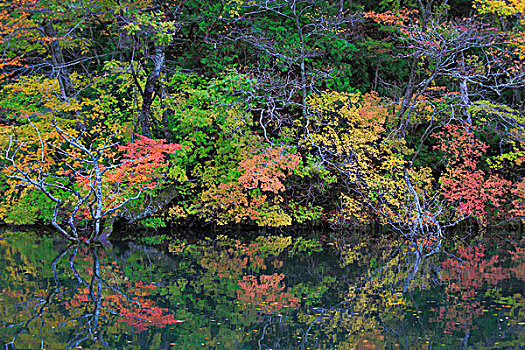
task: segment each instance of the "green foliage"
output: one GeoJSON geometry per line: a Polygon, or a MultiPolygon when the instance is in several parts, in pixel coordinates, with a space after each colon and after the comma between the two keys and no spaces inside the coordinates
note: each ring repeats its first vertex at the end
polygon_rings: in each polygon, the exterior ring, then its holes
{"type": "MultiPolygon", "coordinates": [[[[156,234],[158,235],[148,235],[136,237],[131,237],[130,239],[140,244],[151,245],[157,245],[162,244],[169,240],[169,236],[165,234],[159,234],[161,235],[156,234]]],[[[163,227],[161,222],[160,226],[159,223],[155,221],[152,225],[151,222],[153,221],[149,221],[149,226],[148,225],[147,223],[141,222],[141,224],[147,227],[153,227],[155,228],[159,227],[163,227]]]]}
{"type": "Polygon", "coordinates": [[[164,219],[160,217],[152,217],[150,218],[146,218],[139,221],[138,224],[147,228],[151,228],[155,230],[166,227],[166,223],[164,219]]]}
{"type": "MultiPolygon", "coordinates": [[[[479,218],[486,210],[495,212],[485,222],[521,218],[524,148],[522,75],[523,65],[523,5],[518,1],[474,1],[476,16],[465,13],[465,0],[426,2],[395,0],[351,2],[331,2],[312,0],[230,1],[88,1],[82,6],[68,2],[24,0],[0,5],[0,46],[5,57],[0,59],[0,146],[8,150],[2,161],[0,217],[6,223],[22,224],[53,221],[53,201],[7,176],[15,167],[6,161],[13,156],[22,171],[45,180],[60,178],[54,184],[85,194],[87,182],[78,177],[91,177],[94,167],[72,154],[71,140],[78,139],[94,153],[105,151],[101,166],[114,168],[100,186],[107,205],[128,200],[141,186],[154,183],[157,187],[140,194],[116,215],[131,223],[146,212],[142,225],[155,229],[191,223],[274,227],[328,224],[362,229],[375,220],[408,233],[425,223],[453,225],[470,217],[479,218]],[[185,146],[173,154],[161,150],[163,161],[145,160],[139,177],[126,163],[124,146],[140,143],[139,130],[153,135],[148,147],[154,150],[179,144],[185,146]],[[465,142],[441,133],[452,124],[472,130],[471,145],[487,145],[483,152],[466,158],[457,152],[472,151],[465,142]],[[470,173],[459,163],[476,158],[470,173]],[[481,180],[482,185],[460,186],[470,178],[481,180]],[[65,143],[54,124],[72,136],[65,143]],[[477,211],[459,209],[476,203],[477,211]],[[42,164],[39,177],[34,164],[42,164]],[[8,145],[22,145],[18,151],[8,145]]],[[[55,188],[53,192],[66,210],[74,208],[74,197],[55,188]]],[[[74,219],[90,226],[86,210],[74,219]]],[[[62,213],[57,220],[63,223],[68,219],[62,213]]]]}
{"type": "Polygon", "coordinates": [[[301,237],[294,238],[293,247],[289,250],[289,255],[292,256],[306,253],[308,256],[315,252],[319,252],[324,251],[321,242],[317,239],[309,239],[301,237]]]}
{"type": "MultiPolygon", "coordinates": [[[[47,196],[38,191],[32,190],[27,195],[21,194],[20,199],[15,205],[10,205],[3,219],[7,223],[17,225],[21,225],[34,224],[38,221],[46,224],[50,224],[50,218],[53,216],[54,204],[47,196]]],[[[4,203],[1,205],[9,205],[5,202],[7,198],[4,198],[4,203]]],[[[65,195],[64,198],[68,198],[65,195]]]]}

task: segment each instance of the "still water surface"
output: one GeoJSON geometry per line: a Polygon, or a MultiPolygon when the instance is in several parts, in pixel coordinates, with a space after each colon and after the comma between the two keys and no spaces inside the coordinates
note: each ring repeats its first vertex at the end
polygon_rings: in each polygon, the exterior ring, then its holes
{"type": "Polygon", "coordinates": [[[330,240],[323,237],[308,239],[279,236],[239,240],[223,236],[191,243],[174,239],[155,248],[129,242],[115,242],[109,247],[69,246],[65,243],[35,233],[7,231],[0,235],[0,349],[222,349],[525,349],[525,249],[501,242],[477,242],[473,248],[461,243],[444,245],[446,251],[421,260],[411,244],[390,241],[330,240]]]}

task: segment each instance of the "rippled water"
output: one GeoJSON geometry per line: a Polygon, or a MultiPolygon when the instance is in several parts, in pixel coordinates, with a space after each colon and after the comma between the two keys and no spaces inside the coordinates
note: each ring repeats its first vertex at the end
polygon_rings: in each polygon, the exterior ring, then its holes
{"type": "Polygon", "coordinates": [[[175,239],[156,248],[125,242],[114,242],[112,247],[71,246],[36,233],[7,231],[1,234],[0,253],[2,264],[0,271],[0,348],[17,349],[111,348],[116,349],[440,349],[522,349],[525,343],[525,249],[502,242],[478,242],[474,248],[460,243],[444,245],[443,252],[423,259],[409,243],[385,240],[330,240],[322,236],[312,239],[277,236],[239,240],[224,236],[191,243],[175,239]]]}

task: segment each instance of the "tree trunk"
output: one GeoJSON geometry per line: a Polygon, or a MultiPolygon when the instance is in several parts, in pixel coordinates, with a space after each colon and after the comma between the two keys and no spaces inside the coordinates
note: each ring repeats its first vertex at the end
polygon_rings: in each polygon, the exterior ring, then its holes
{"type": "Polygon", "coordinates": [[[170,137],[171,139],[170,134],[168,122],[168,116],[169,112],[168,108],[166,104],[166,93],[164,84],[162,84],[160,91],[161,104],[162,116],[162,121],[163,127],[164,137],[169,143],[170,137]]]}
{"type": "Polygon", "coordinates": [[[294,13],[295,17],[296,27],[299,35],[301,52],[300,57],[300,71],[302,102],[302,109],[303,117],[306,117],[307,111],[306,100],[307,96],[306,79],[305,56],[306,55],[305,48],[305,44],[303,34],[302,27],[299,21],[299,17],[295,13],[295,8],[294,13]]]}
{"type": "Polygon", "coordinates": [[[469,111],[470,102],[468,90],[467,79],[466,75],[467,73],[465,67],[465,60],[463,52],[461,52],[461,56],[460,63],[461,72],[463,76],[460,81],[460,90],[461,102],[464,114],[467,119],[467,123],[472,126],[472,120],[470,110],[469,111]]]}
{"type": "Polygon", "coordinates": [[[155,49],[155,55],[153,59],[154,66],[147,79],[143,92],[143,100],[141,112],[139,119],[139,123],[141,127],[142,135],[151,138],[152,136],[150,123],[151,107],[153,100],[154,87],[158,80],[160,76],[161,71],[164,65],[165,57],[165,49],[163,45],[157,45],[155,49]]]}
{"type": "MultiPolygon", "coordinates": [[[[60,87],[63,98],[66,99],[70,97],[74,94],[74,89],[69,75],[69,71],[67,68],[62,49],[58,40],[59,39],[50,41],[48,46],[48,50],[51,57],[53,68],[53,72],[56,76],[60,87]]],[[[45,35],[52,38],[56,38],[57,34],[52,22],[48,22],[43,24],[43,30],[45,35]]]]}
{"type": "Polygon", "coordinates": [[[403,98],[400,109],[397,116],[401,121],[400,128],[401,133],[403,136],[406,127],[409,121],[405,121],[403,117],[405,113],[409,107],[414,93],[415,81],[419,59],[419,57],[414,57],[410,73],[409,78],[408,84],[403,98]]]}

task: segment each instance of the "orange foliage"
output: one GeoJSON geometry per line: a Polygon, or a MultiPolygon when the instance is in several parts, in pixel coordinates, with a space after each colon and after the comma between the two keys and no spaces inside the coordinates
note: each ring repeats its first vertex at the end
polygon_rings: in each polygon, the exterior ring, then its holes
{"type": "Polygon", "coordinates": [[[510,213],[512,217],[520,217],[525,221],[525,176],[521,182],[517,183],[511,190],[514,199],[512,202],[512,208],[509,213],[510,213]]]}
{"type": "Polygon", "coordinates": [[[216,217],[217,223],[221,225],[230,222],[238,223],[246,219],[253,220],[260,226],[285,226],[291,224],[291,218],[283,209],[283,198],[279,193],[285,190],[283,182],[301,162],[300,155],[286,152],[279,148],[269,148],[258,154],[241,161],[237,170],[242,174],[237,181],[232,181],[211,186],[208,190],[203,193],[202,199],[206,212],[212,212],[216,217]]]}
{"type": "Polygon", "coordinates": [[[281,180],[283,179],[300,164],[300,158],[297,154],[287,153],[279,148],[271,148],[264,151],[262,154],[256,155],[251,158],[241,161],[238,170],[244,174],[240,176],[239,181],[245,189],[252,189],[260,187],[263,191],[277,193],[283,191],[285,188],[281,180]]]}
{"type": "Polygon", "coordinates": [[[407,24],[417,20],[410,16],[418,13],[418,11],[416,10],[401,9],[398,11],[387,11],[382,13],[370,12],[365,12],[365,17],[373,20],[374,22],[391,26],[403,26],[407,24]]]}
{"type": "MultiPolygon", "coordinates": [[[[154,301],[148,298],[152,291],[156,289],[155,285],[141,281],[131,282],[119,279],[122,273],[119,267],[114,262],[114,266],[101,266],[101,271],[103,275],[119,281],[126,295],[116,292],[112,289],[108,289],[110,295],[101,295],[101,314],[109,317],[117,315],[118,319],[117,322],[125,323],[129,326],[136,328],[139,333],[153,327],[166,327],[167,325],[184,322],[183,321],[175,319],[174,315],[169,313],[169,309],[156,306],[154,301]]],[[[66,303],[67,307],[77,309],[88,306],[94,302],[88,288],[84,288],[77,291],[72,300],[66,303]]],[[[86,271],[90,274],[94,273],[89,267],[86,271]]],[[[87,256],[85,260],[91,260],[87,256]]]]}
{"type": "MultiPolygon", "coordinates": [[[[114,165],[110,165],[106,168],[102,163],[100,166],[102,171],[107,170],[104,174],[103,182],[104,186],[104,199],[105,210],[115,207],[140,190],[147,189],[152,189],[156,187],[162,169],[169,165],[166,161],[166,155],[171,154],[181,149],[183,146],[179,144],[168,144],[164,139],[150,139],[141,135],[136,135],[137,139],[133,142],[118,147],[118,151],[123,153],[120,164],[114,165]]],[[[92,187],[95,180],[91,173],[86,174],[77,172],[75,176],[77,182],[83,189],[83,191],[88,191],[92,187]]],[[[87,215],[87,208],[82,214],[87,215]]]]}
{"type": "Polygon", "coordinates": [[[165,160],[165,155],[174,153],[184,147],[179,144],[168,144],[164,139],[150,139],[141,135],[136,135],[137,139],[133,142],[131,142],[126,145],[119,146],[119,151],[123,153],[121,164],[115,171],[108,173],[107,182],[117,184],[123,181],[127,181],[132,186],[137,188],[142,187],[153,187],[157,184],[153,180],[158,173],[158,168],[170,165],[165,160]]]}
{"type": "MultiPolygon", "coordinates": [[[[41,44],[56,40],[56,38],[51,38],[45,35],[41,31],[37,30],[38,25],[35,21],[31,19],[31,13],[38,11],[44,14],[44,7],[36,0],[17,0],[13,1],[2,1],[0,4],[0,45],[5,45],[12,50],[9,46],[18,47],[12,43],[18,43],[26,41],[32,44],[41,44]]],[[[0,59],[0,69],[9,66],[26,67],[22,62],[22,56],[16,52],[11,54],[12,57],[0,59]]],[[[2,74],[0,77],[0,82],[4,79],[6,75],[2,74]]],[[[47,16],[54,17],[54,13],[47,16]]]]}
{"type": "Polygon", "coordinates": [[[447,306],[441,306],[438,310],[439,316],[435,318],[431,318],[429,322],[438,322],[445,325],[444,332],[449,334],[471,326],[473,320],[484,313],[485,305],[485,301],[476,299],[476,292],[485,284],[495,286],[501,281],[510,278],[510,270],[497,265],[500,263],[499,255],[495,255],[489,258],[485,253],[485,247],[479,246],[477,247],[463,247],[459,249],[457,255],[462,261],[455,258],[450,258],[442,263],[442,283],[446,285],[447,294],[453,301],[447,303],[447,306]]]}
{"type": "Polygon", "coordinates": [[[237,284],[242,288],[237,293],[239,300],[245,304],[250,304],[258,306],[265,314],[272,314],[279,313],[282,308],[287,307],[299,307],[300,299],[296,297],[290,291],[290,287],[285,293],[285,287],[280,284],[286,275],[282,274],[275,274],[271,275],[261,275],[258,280],[256,276],[243,276],[243,279],[237,284]]]}
{"type": "Polygon", "coordinates": [[[487,174],[478,168],[478,158],[486,153],[488,146],[477,139],[472,131],[463,127],[455,125],[447,125],[444,131],[434,134],[439,140],[439,144],[434,148],[445,152],[447,161],[447,172],[440,178],[442,194],[449,202],[459,202],[458,212],[463,215],[471,215],[485,222],[487,218],[486,210],[489,205],[493,208],[500,208],[503,203],[503,197],[511,186],[511,182],[493,174],[487,174]]]}

